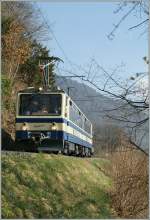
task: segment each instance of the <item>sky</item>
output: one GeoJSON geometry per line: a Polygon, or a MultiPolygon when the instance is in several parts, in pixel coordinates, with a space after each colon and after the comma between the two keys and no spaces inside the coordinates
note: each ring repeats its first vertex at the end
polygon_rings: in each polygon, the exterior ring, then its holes
{"type": "MultiPolygon", "coordinates": [[[[43,43],[50,49],[52,55],[58,56],[64,61],[63,68],[70,70],[74,68],[77,74],[81,74],[81,72],[71,65],[70,62],[81,66],[88,70],[92,59],[93,59],[106,70],[110,72],[118,65],[123,65],[119,71],[118,69],[118,74],[122,79],[128,78],[136,72],[143,72],[147,71],[147,66],[142,58],[148,54],[148,38],[145,25],[140,26],[139,28],[128,31],[129,28],[139,23],[145,19],[144,15],[139,16],[139,12],[135,11],[125,19],[116,31],[115,36],[113,40],[109,40],[107,36],[114,29],[114,24],[118,23],[122,16],[126,13],[129,8],[125,8],[122,12],[114,13],[118,6],[117,2],[106,2],[92,3],[84,2],[80,3],[70,2],[63,3],[57,2],[38,2],[37,4],[43,14],[53,33],[50,36],[51,40],[43,43]]],[[[92,78],[94,73],[91,70],[91,76],[92,78]]]]}

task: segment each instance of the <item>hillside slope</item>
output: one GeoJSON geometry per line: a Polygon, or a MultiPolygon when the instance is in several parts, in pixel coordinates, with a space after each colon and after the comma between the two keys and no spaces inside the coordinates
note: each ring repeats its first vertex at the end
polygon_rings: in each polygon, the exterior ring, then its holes
{"type": "Polygon", "coordinates": [[[110,205],[109,191],[111,187],[111,180],[101,171],[106,169],[110,165],[108,160],[91,158],[87,159],[57,155],[22,153],[24,154],[12,152],[14,153],[2,153],[2,217],[5,218],[108,218],[112,217],[110,205]]]}

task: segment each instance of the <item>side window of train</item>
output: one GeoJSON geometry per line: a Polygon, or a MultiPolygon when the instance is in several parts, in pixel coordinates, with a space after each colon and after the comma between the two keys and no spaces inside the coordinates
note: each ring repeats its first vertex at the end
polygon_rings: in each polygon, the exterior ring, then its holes
{"type": "Polygon", "coordinates": [[[78,117],[78,123],[79,127],[83,128],[82,115],[82,114],[79,110],[78,113],[79,114],[78,117]]]}
{"type": "Polygon", "coordinates": [[[77,125],[82,128],[83,128],[83,116],[79,109],[75,106],[77,105],[74,105],[74,102],[73,104],[71,100],[69,105],[70,113],[70,120],[72,121],[77,125]]]}
{"type": "Polygon", "coordinates": [[[69,101],[69,117],[72,122],[73,120],[73,114],[74,116],[73,111],[72,101],[69,101]]]}
{"type": "Polygon", "coordinates": [[[90,121],[85,118],[85,124],[84,122],[85,131],[91,134],[91,125],[90,121]]]}
{"type": "Polygon", "coordinates": [[[71,100],[70,102],[70,107],[69,105],[70,111],[70,120],[74,122],[74,123],[78,125],[78,112],[76,107],[72,102],[71,100]]]}

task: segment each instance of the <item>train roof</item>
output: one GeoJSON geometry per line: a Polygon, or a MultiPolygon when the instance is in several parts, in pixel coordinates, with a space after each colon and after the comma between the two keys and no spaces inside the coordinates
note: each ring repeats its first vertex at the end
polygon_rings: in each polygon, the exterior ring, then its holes
{"type": "Polygon", "coordinates": [[[56,89],[45,88],[39,87],[41,88],[28,87],[28,88],[21,90],[18,91],[18,93],[43,93],[47,92],[56,93],[65,93],[65,91],[61,89],[56,88],[56,89]]]}

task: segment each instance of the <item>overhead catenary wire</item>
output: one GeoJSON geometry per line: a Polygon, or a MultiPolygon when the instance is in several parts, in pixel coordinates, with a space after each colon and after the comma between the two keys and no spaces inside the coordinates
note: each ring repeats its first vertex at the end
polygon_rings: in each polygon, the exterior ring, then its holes
{"type": "MultiPolygon", "coordinates": [[[[70,60],[66,54],[64,50],[60,44],[51,28],[48,24],[46,20],[46,23],[50,31],[50,32],[54,38],[59,48],[62,52],[63,53],[66,60],[67,60],[71,67],[72,68],[74,69],[74,65],[76,65],[78,68],[79,70],[79,66],[77,64],[73,64],[70,60]]],[[[81,80],[83,80],[83,77],[78,75],[78,74],[73,73],[74,77],[81,77],[81,80]]],[[[82,81],[82,83],[83,85],[86,90],[86,94],[87,92],[87,88],[85,87],[85,83],[84,85],[82,81]]],[[[45,19],[40,9],[39,9],[41,13],[44,20],[45,20],[45,19]]],[[[89,69],[88,76],[89,77],[90,70],[89,69]]],[[[91,70],[91,65],[90,68],[91,70]]],[[[81,66],[80,69],[81,71],[81,66]]],[[[92,102],[92,99],[91,100],[92,102]]]]}
{"type": "Polygon", "coordinates": [[[69,59],[66,53],[61,45],[58,40],[51,27],[48,23],[43,14],[40,8],[39,7],[37,2],[34,2],[34,3],[36,6],[38,10],[41,15],[41,16],[43,19],[50,33],[54,39],[57,45],[61,51],[64,56],[66,60],[70,65],[72,68],[73,66],[71,60],[69,59]]]}
{"type": "MultiPolygon", "coordinates": [[[[38,5],[38,3],[34,2],[34,3],[36,6],[44,21],[50,33],[53,37],[58,47],[61,51],[64,56],[64,57],[69,64],[72,69],[74,69],[74,66],[72,62],[68,57],[66,53],[58,40],[51,27],[48,23],[43,14],[41,10],[38,5]]],[[[79,76],[77,74],[73,74],[77,77],[79,76]]],[[[85,88],[85,85],[84,86],[85,88]]],[[[87,90],[86,91],[87,93],[87,90]]]]}
{"type": "MultiPolygon", "coordinates": [[[[66,53],[61,45],[58,40],[51,27],[48,23],[46,19],[45,18],[45,17],[42,12],[38,5],[38,3],[34,2],[34,3],[38,10],[41,15],[41,16],[49,31],[49,32],[52,36],[56,43],[58,47],[62,53],[64,57],[71,67],[72,68],[74,68],[72,62],[71,61],[68,57],[66,53]]],[[[64,79],[65,84],[67,84],[67,82],[65,81],[68,81],[64,79]]]]}

